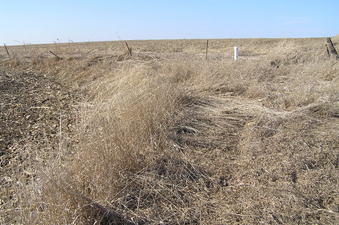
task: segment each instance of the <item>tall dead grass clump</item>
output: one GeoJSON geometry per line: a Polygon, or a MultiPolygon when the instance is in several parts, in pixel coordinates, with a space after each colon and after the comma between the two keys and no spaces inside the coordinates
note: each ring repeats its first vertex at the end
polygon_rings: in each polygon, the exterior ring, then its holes
{"type": "Polygon", "coordinates": [[[58,211],[51,218],[55,221],[60,216],[69,222],[75,219],[77,225],[87,221],[100,221],[98,210],[91,211],[85,206],[93,203],[98,204],[103,208],[119,196],[118,192],[130,182],[134,174],[152,163],[155,154],[160,154],[168,145],[166,138],[168,128],[170,127],[173,114],[177,107],[177,100],[180,92],[166,76],[149,76],[146,69],[141,66],[133,66],[122,69],[117,72],[108,74],[93,82],[88,88],[94,96],[91,102],[83,105],[81,109],[80,122],[78,129],[78,139],[79,143],[75,154],[69,162],[65,162],[61,167],[48,170],[42,195],[47,196],[44,201],[49,210],[58,211]]]}
{"type": "Polygon", "coordinates": [[[79,153],[79,167],[75,170],[82,171],[82,176],[88,176],[80,180],[99,182],[100,190],[92,191],[93,197],[97,194],[104,195],[103,199],[108,198],[127,182],[126,178],[129,173],[138,171],[147,163],[150,153],[161,151],[166,147],[166,130],[170,124],[170,120],[176,107],[176,100],[178,92],[174,86],[164,77],[149,77],[144,69],[136,66],[135,68],[127,69],[97,82],[93,82],[93,90],[98,93],[94,100],[92,105],[83,110],[83,124],[81,126],[81,131],[82,135],[79,153]],[[91,131],[90,135],[87,131],[91,131]]]}

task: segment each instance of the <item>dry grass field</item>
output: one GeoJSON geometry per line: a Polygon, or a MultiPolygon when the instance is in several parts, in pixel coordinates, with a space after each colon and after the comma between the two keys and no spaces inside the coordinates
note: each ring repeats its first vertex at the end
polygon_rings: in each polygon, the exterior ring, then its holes
{"type": "MultiPolygon", "coordinates": [[[[208,60],[205,59],[206,40],[175,40],[127,41],[132,50],[132,57],[128,53],[124,42],[68,43],[64,44],[9,46],[10,59],[4,47],[0,47],[0,224],[219,224],[339,224],[339,61],[327,55],[324,38],[311,39],[223,39],[209,40],[208,60]],[[235,62],[232,55],[234,46],[239,46],[239,59],[235,62]]],[[[332,39],[338,50],[339,36],[332,39]]]]}

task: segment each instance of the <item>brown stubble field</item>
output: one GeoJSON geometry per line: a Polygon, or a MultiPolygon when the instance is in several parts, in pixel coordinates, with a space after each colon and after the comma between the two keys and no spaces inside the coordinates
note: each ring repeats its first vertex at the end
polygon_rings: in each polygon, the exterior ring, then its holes
{"type": "MultiPolygon", "coordinates": [[[[9,46],[10,59],[4,48],[0,46],[0,148],[1,165],[0,172],[0,224],[335,224],[339,223],[339,61],[327,55],[325,38],[308,39],[221,39],[209,40],[208,60],[205,59],[206,40],[168,40],[128,41],[133,56],[129,55],[124,42],[60,43],[41,45],[9,46]],[[235,62],[232,57],[234,46],[239,46],[239,59],[235,62]]],[[[338,36],[332,39],[338,49],[338,36]]]]}

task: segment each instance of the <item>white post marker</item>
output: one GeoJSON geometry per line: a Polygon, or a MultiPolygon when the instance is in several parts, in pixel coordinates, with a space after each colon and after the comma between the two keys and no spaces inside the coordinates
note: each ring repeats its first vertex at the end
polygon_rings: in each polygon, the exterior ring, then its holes
{"type": "Polygon", "coordinates": [[[238,47],[234,47],[234,60],[237,60],[238,58],[238,52],[239,48],[238,47]]]}

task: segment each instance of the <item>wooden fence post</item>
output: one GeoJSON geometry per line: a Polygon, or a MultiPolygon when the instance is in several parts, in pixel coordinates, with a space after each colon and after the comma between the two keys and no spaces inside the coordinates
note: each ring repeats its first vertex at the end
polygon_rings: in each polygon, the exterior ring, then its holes
{"type": "Polygon", "coordinates": [[[54,55],[57,59],[58,60],[62,60],[64,58],[60,57],[53,52],[51,50],[50,53],[54,55]]]}
{"type": "Polygon", "coordinates": [[[9,58],[11,58],[8,50],[6,44],[4,44],[4,46],[9,58]]]}
{"type": "Polygon", "coordinates": [[[126,41],[125,43],[127,48],[130,56],[132,56],[132,51],[130,47],[128,45],[126,41]]]}
{"type": "Polygon", "coordinates": [[[335,49],[333,44],[331,40],[331,38],[327,38],[326,40],[327,44],[326,43],[327,51],[328,55],[330,56],[332,55],[338,59],[338,55],[336,49],[335,49]]]}
{"type": "Polygon", "coordinates": [[[208,51],[209,41],[207,39],[206,46],[206,61],[208,58],[208,51]]]}

